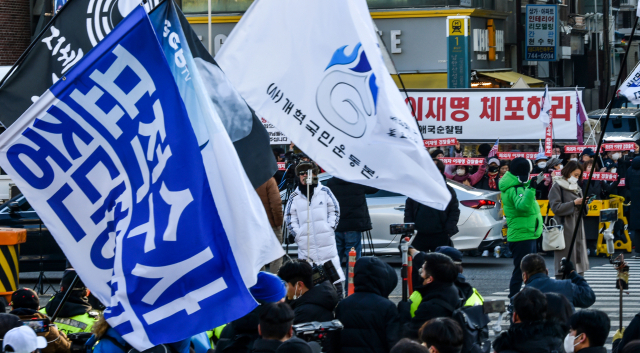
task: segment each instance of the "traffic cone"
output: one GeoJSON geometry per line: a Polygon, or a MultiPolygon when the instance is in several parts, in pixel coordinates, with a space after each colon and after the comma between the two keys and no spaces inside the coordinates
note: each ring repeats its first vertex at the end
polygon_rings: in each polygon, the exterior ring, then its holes
{"type": "Polygon", "coordinates": [[[412,271],[412,257],[410,256],[408,256],[407,273],[408,271],[408,289],[409,295],[410,297],[413,292],[412,271]]]}
{"type": "Polygon", "coordinates": [[[354,292],[354,268],[356,260],[356,253],[355,248],[352,247],[349,253],[349,258],[348,279],[348,296],[353,294],[354,292]]]}

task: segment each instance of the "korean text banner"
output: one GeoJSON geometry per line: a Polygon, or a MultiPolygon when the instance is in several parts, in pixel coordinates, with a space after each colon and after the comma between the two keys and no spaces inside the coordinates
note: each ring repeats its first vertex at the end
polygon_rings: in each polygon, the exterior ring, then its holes
{"type": "Polygon", "coordinates": [[[366,1],[318,0],[303,1],[289,0],[260,0],[253,3],[236,26],[217,55],[216,60],[241,95],[256,112],[278,128],[300,148],[330,174],[345,180],[407,195],[416,201],[444,210],[451,197],[441,176],[424,147],[419,131],[384,63],[366,1]]]}
{"type": "Polygon", "coordinates": [[[161,343],[177,342],[202,331],[241,317],[256,306],[243,281],[217,209],[227,207],[214,198],[194,131],[174,80],[144,9],[139,6],[16,121],[0,138],[0,164],[23,192],[65,253],[83,281],[107,308],[104,314],[109,324],[139,351],[161,343]]]}
{"type": "MultiPolygon", "coordinates": [[[[536,140],[545,138],[545,129],[539,120],[544,89],[515,90],[495,89],[469,89],[467,90],[431,90],[409,91],[409,98],[404,101],[414,103],[416,116],[424,139],[454,137],[460,140],[481,140],[494,141],[499,138],[505,140],[536,140]]],[[[553,140],[576,140],[576,94],[574,90],[561,91],[550,90],[553,125],[553,140]]]]}

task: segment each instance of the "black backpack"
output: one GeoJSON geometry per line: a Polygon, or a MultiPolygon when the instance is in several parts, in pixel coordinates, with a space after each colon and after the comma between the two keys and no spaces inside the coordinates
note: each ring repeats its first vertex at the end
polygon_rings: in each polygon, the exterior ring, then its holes
{"type": "Polygon", "coordinates": [[[489,353],[491,350],[491,342],[489,339],[489,324],[490,320],[488,315],[484,313],[484,306],[463,306],[456,308],[443,300],[439,299],[431,299],[435,302],[452,313],[450,318],[457,322],[462,329],[464,337],[463,347],[461,353],[489,353]]]}

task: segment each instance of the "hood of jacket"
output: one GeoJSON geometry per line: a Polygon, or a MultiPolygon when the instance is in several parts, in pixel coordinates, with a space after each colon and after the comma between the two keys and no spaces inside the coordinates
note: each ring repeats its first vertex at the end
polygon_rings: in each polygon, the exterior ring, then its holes
{"type": "Polygon", "coordinates": [[[302,296],[294,300],[288,302],[293,309],[305,305],[314,305],[319,306],[329,311],[333,311],[338,303],[339,301],[338,296],[332,284],[327,280],[313,287],[302,296]]]}
{"type": "Polygon", "coordinates": [[[563,345],[565,336],[562,327],[558,324],[554,322],[538,321],[540,322],[532,322],[512,324],[508,331],[503,332],[493,341],[493,347],[497,353],[507,350],[512,350],[521,353],[527,353],[550,352],[555,351],[560,352],[564,351],[563,345]]]}
{"type": "Polygon", "coordinates": [[[632,162],[631,163],[631,167],[636,170],[640,170],[640,158],[634,158],[632,162]]]}
{"type": "Polygon", "coordinates": [[[517,176],[508,171],[500,178],[499,185],[499,191],[504,192],[510,188],[516,186],[525,185],[529,184],[524,184],[520,182],[517,176]]]}
{"type": "Polygon", "coordinates": [[[464,298],[465,301],[469,299],[474,293],[471,284],[467,283],[465,277],[461,274],[459,274],[454,283],[458,290],[460,298],[464,298]]]}
{"type": "Polygon", "coordinates": [[[47,316],[33,309],[25,308],[18,308],[16,309],[15,309],[8,313],[21,317],[19,318],[24,319],[31,317],[45,318],[47,316]]]}
{"type": "Polygon", "coordinates": [[[354,267],[354,292],[370,292],[381,296],[387,298],[395,288],[398,280],[396,272],[390,265],[375,257],[361,257],[356,263],[354,267]]]}
{"type": "Polygon", "coordinates": [[[443,300],[451,305],[455,307],[459,304],[461,299],[465,300],[459,296],[460,292],[454,283],[447,283],[435,280],[434,281],[426,285],[420,287],[415,290],[419,291],[422,296],[422,303],[432,299],[439,299],[443,300]]]}
{"type": "MultiPolygon", "coordinates": [[[[88,302],[88,297],[81,297],[73,294],[69,296],[67,301],[61,309],[59,313],[58,317],[67,318],[74,317],[72,316],[82,315],[92,310],[92,306],[88,302]]],[[[45,306],[47,315],[51,316],[53,314],[60,303],[65,293],[58,293],[47,303],[46,308],[45,306]]]]}

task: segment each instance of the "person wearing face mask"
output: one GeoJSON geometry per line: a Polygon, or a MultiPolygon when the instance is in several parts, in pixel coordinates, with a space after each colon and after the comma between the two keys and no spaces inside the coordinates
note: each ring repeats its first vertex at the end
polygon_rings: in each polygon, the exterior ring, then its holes
{"type": "Polygon", "coordinates": [[[499,171],[500,173],[500,160],[494,157],[488,158],[488,167],[486,173],[474,187],[485,190],[495,191],[499,191],[498,187],[500,178],[499,171]]]}
{"type": "Polygon", "coordinates": [[[610,172],[615,173],[617,170],[617,162],[620,158],[621,157],[621,153],[619,152],[605,151],[602,157],[603,165],[605,169],[606,167],[606,172],[610,172]]]}
{"type": "Polygon", "coordinates": [[[295,312],[295,317],[294,324],[316,321],[322,322],[334,320],[334,315],[333,311],[338,302],[338,295],[336,291],[328,280],[314,286],[312,278],[313,274],[312,266],[306,261],[297,260],[288,262],[279,269],[278,276],[285,282],[287,291],[286,297],[286,301],[295,312]]]}
{"type": "Polygon", "coordinates": [[[449,174],[445,172],[445,176],[448,178],[468,186],[474,186],[481,180],[485,173],[488,168],[484,164],[479,167],[477,172],[472,174],[469,173],[469,166],[459,165],[455,166],[455,175],[449,174]]]}
{"type": "Polygon", "coordinates": [[[513,298],[513,309],[512,324],[509,329],[500,333],[495,339],[492,345],[496,353],[528,353],[551,352],[562,352],[564,333],[562,326],[558,322],[546,320],[546,314],[548,307],[547,297],[540,290],[530,287],[526,287],[513,298]]]}
{"type": "Polygon", "coordinates": [[[510,171],[505,174],[500,181],[499,188],[502,193],[503,208],[508,227],[507,238],[508,246],[513,255],[514,268],[509,287],[509,299],[518,293],[522,285],[522,277],[520,266],[523,257],[529,254],[537,252],[536,240],[542,235],[543,223],[540,208],[535,198],[536,194],[537,178],[529,180],[529,176],[532,170],[532,162],[524,158],[516,158],[511,162],[510,171]]]}
{"type": "Polygon", "coordinates": [[[567,162],[571,161],[580,162],[580,161],[578,157],[580,156],[576,153],[571,153],[569,156],[569,160],[568,158],[567,162]]]}
{"type": "Polygon", "coordinates": [[[550,159],[543,153],[539,153],[536,157],[533,169],[532,174],[538,174],[541,172],[546,172],[547,170],[547,161],[550,159]]]}
{"type": "MultiPolygon", "coordinates": [[[[610,194],[616,193],[617,188],[620,181],[619,175],[616,181],[608,181],[592,180],[589,185],[589,189],[588,191],[589,195],[595,195],[595,199],[599,200],[603,200],[608,199],[610,194]]],[[[582,166],[587,174],[590,173],[593,166],[593,160],[584,163],[582,166]]],[[[584,195],[586,190],[586,180],[583,180],[580,184],[584,195]]]]}
{"type": "MultiPolygon", "coordinates": [[[[554,215],[555,220],[560,224],[564,225],[564,231],[565,249],[554,251],[555,273],[556,278],[562,279],[563,275],[561,271],[561,259],[567,257],[573,237],[574,228],[583,202],[585,202],[582,190],[579,185],[579,182],[582,178],[583,172],[582,168],[578,163],[571,161],[566,165],[562,171],[562,178],[557,179],[550,191],[549,196],[549,206],[554,215]]],[[[584,219],[582,219],[578,229],[575,245],[570,261],[575,264],[575,269],[578,274],[583,275],[585,271],[589,269],[589,261],[587,255],[587,244],[584,229],[584,219]]],[[[588,210],[585,206],[585,215],[588,210]]]]}
{"type": "Polygon", "coordinates": [[[444,317],[451,317],[454,310],[463,306],[463,301],[460,297],[455,282],[458,276],[458,270],[452,259],[448,256],[440,253],[428,253],[424,255],[424,263],[420,271],[420,275],[422,282],[415,289],[421,296],[422,300],[416,309],[414,308],[411,301],[398,303],[398,310],[400,314],[400,319],[403,324],[403,337],[414,339],[419,337],[418,332],[424,323],[430,319],[444,317]]]}
{"type": "Polygon", "coordinates": [[[438,318],[430,320],[423,325],[419,332],[420,341],[428,348],[430,353],[459,353],[463,350],[464,336],[461,326],[457,322],[449,318],[438,318]]]}
{"type": "Polygon", "coordinates": [[[576,352],[587,353],[606,353],[607,349],[604,346],[608,337],[610,326],[610,319],[604,311],[587,309],[579,311],[572,315],[570,322],[570,333],[565,337],[564,344],[564,349],[566,353],[572,353],[576,352]]]}
{"type": "Polygon", "coordinates": [[[560,177],[553,174],[556,172],[561,171],[563,167],[562,160],[552,157],[546,164],[544,172],[546,174],[543,181],[537,185],[536,194],[536,200],[548,200],[548,195],[553,183],[554,178],[560,177]]]}

